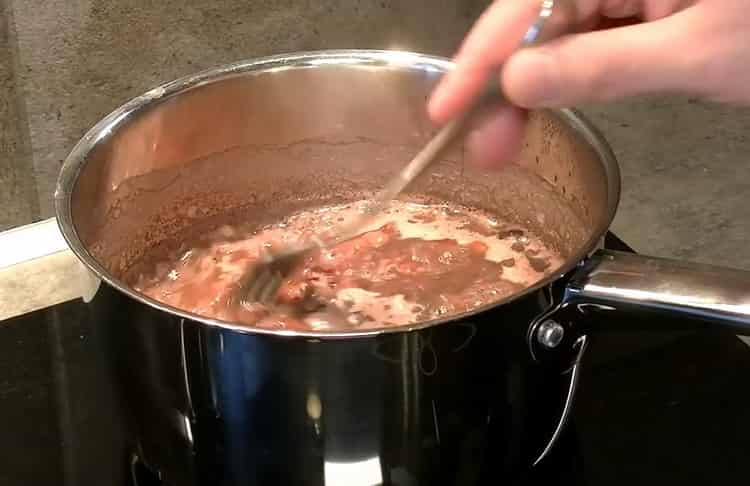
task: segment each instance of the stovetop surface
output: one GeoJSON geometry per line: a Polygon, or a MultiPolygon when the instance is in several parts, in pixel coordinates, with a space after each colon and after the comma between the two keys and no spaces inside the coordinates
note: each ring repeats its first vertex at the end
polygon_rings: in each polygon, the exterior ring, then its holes
{"type": "MultiPolygon", "coordinates": [[[[604,485],[658,484],[663,485],[733,484],[744,481],[750,452],[750,348],[734,335],[722,333],[661,333],[611,334],[593,342],[585,361],[573,421],[551,456],[529,477],[525,484],[604,485]]],[[[28,485],[130,485],[129,474],[125,474],[129,458],[121,448],[122,430],[110,388],[94,351],[84,304],[77,300],[0,323],[0,484],[5,486],[28,485]]],[[[615,249],[626,249],[621,242],[610,235],[606,246],[615,249]]]]}

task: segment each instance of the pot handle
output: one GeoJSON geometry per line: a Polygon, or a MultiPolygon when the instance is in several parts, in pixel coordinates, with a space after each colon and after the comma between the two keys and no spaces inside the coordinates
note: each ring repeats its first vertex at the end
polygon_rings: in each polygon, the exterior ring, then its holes
{"type": "Polygon", "coordinates": [[[577,314],[582,328],[578,331],[586,334],[610,330],[663,330],[667,326],[676,330],[689,330],[710,326],[722,328],[743,335],[750,335],[750,272],[716,266],[607,250],[600,250],[581,265],[566,285],[561,304],[556,311],[563,314],[577,314]],[[653,321],[644,322],[644,314],[660,317],[660,329],[652,329],[653,321]]]}
{"type": "Polygon", "coordinates": [[[569,389],[559,423],[548,444],[534,463],[540,462],[554,445],[570,416],[580,372],[580,362],[589,337],[599,332],[631,330],[662,331],[669,329],[681,331],[705,328],[723,329],[742,335],[750,335],[750,272],[709,265],[608,250],[599,250],[579,266],[565,284],[560,302],[547,312],[534,320],[529,328],[528,337],[529,349],[534,359],[543,362],[555,362],[557,367],[570,361],[572,347],[574,358],[569,389]],[[653,319],[642,319],[646,315],[659,318],[659,325],[655,328],[653,319]]]}
{"type": "Polygon", "coordinates": [[[578,267],[564,285],[561,302],[535,320],[529,328],[529,345],[531,354],[538,361],[565,360],[570,358],[570,346],[579,336],[611,331],[686,331],[704,328],[727,330],[740,335],[750,335],[750,272],[716,266],[600,249],[578,267]],[[658,325],[654,327],[654,317],[658,317],[658,325]]]}

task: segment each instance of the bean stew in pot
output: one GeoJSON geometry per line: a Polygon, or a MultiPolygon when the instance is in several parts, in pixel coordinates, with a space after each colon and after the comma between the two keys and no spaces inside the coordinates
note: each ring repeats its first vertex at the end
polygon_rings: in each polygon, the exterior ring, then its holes
{"type": "Polygon", "coordinates": [[[270,308],[262,305],[232,302],[233,293],[243,272],[265,250],[284,242],[303,239],[319,230],[342,222],[364,207],[365,200],[356,203],[305,210],[274,224],[258,227],[240,225],[224,226],[180,248],[147,271],[136,275],[134,286],[137,290],[165,304],[201,315],[256,327],[298,330],[329,330],[403,325],[464,312],[506,297],[536,283],[562,264],[562,257],[526,229],[503,221],[485,211],[453,204],[423,204],[395,201],[360,235],[332,248],[310,254],[302,267],[294,271],[283,284],[277,297],[279,305],[270,308]]]}

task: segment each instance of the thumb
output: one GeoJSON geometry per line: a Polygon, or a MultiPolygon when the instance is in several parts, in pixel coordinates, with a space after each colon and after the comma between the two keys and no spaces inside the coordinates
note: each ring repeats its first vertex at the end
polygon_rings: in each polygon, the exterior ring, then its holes
{"type": "Polygon", "coordinates": [[[690,8],[659,20],[630,26],[566,36],[538,47],[523,49],[513,54],[505,64],[502,75],[503,87],[507,96],[517,105],[525,108],[560,107],[611,100],[634,95],[662,92],[689,92],[699,70],[702,57],[699,53],[701,46],[690,38],[695,22],[690,8]]]}

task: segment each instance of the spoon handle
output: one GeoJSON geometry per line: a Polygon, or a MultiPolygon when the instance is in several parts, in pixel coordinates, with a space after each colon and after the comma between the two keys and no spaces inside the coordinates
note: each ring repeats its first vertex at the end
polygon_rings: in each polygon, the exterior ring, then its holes
{"type": "MultiPolygon", "coordinates": [[[[342,226],[339,226],[333,234],[314,238],[305,248],[319,247],[323,248],[332,246],[357,235],[372,217],[377,214],[404,190],[428,167],[439,158],[442,153],[465,129],[468,121],[479,108],[489,103],[496,103],[506,101],[499,83],[501,67],[497,67],[489,73],[483,90],[479,92],[468,108],[454,119],[443,126],[438,132],[396,176],[372,199],[365,212],[342,226]]],[[[565,0],[542,0],[538,15],[521,40],[519,49],[558,36],[565,24],[561,21],[562,15],[552,17],[556,4],[565,3],[565,0]],[[549,25],[551,18],[554,21],[549,25]]]]}
{"type": "MultiPolygon", "coordinates": [[[[488,76],[483,90],[479,92],[468,108],[456,118],[445,125],[424,147],[412,160],[376,197],[379,206],[393,199],[399,194],[433,162],[437,159],[440,155],[463,130],[467,124],[468,119],[482,106],[490,102],[506,101],[499,84],[501,67],[495,67],[488,76]]],[[[545,26],[551,17],[554,10],[555,0],[543,0],[538,15],[521,40],[519,49],[541,41],[545,26]]],[[[548,29],[557,35],[559,29],[548,29]]],[[[544,35],[545,40],[551,37],[548,35],[544,35]]]]}

